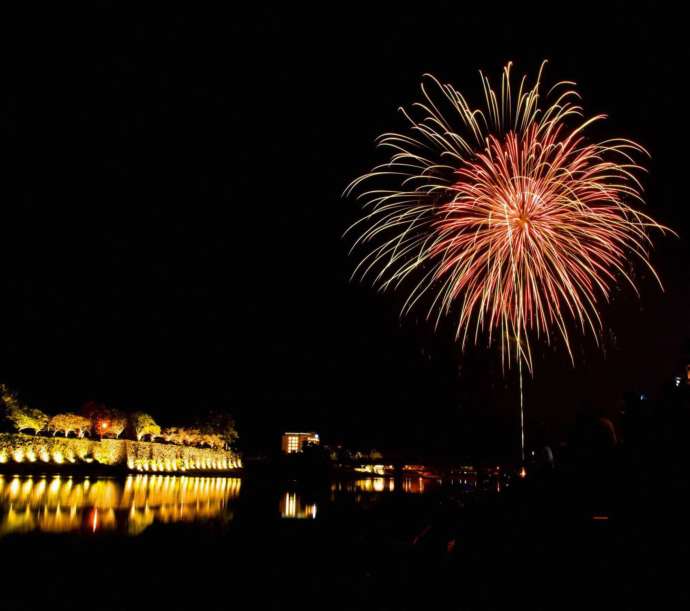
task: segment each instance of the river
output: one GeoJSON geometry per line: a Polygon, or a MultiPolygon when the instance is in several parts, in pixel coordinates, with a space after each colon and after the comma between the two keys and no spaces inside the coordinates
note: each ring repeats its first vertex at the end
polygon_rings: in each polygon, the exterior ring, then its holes
{"type": "Polygon", "coordinates": [[[634,602],[642,584],[655,583],[649,575],[661,575],[659,555],[639,552],[677,538],[677,531],[660,535],[664,522],[643,522],[634,514],[591,512],[577,505],[583,491],[569,486],[561,492],[478,486],[466,478],[372,477],[303,483],[248,475],[241,477],[194,477],[138,474],[119,479],[70,475],[0,475],[0,609],[162,610],[269,609],[374,609],[507,608],[521,600],[533,608],[564,608],[568,601],[584,606],[593,592],[607,592],[614,609],[613,601],[634,602]]]}

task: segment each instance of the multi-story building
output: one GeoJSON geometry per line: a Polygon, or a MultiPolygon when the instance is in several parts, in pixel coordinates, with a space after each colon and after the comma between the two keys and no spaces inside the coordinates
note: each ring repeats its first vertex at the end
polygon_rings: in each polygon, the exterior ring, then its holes
{"type": "Polygon", "coordinates": [[[315,445],[319,445],[320,443],[319,435],[314,432],[287,432],[282,435],[282,441],[281,446],[283,453],[289,454],[302,452],[305,444],[309,443],[315,445]]]}

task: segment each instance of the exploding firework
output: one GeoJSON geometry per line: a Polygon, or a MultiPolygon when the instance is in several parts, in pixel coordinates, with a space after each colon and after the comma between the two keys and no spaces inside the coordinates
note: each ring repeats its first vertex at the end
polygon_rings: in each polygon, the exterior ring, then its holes
{"type": "Polygon", "coordinates": [[[364,216],[349,229],[358,233],[353,249],[365,250],[354,275],[371,280],[378,288],[405,290],[404,313],[421,307],[436,324],[445,316],[455,316],[456,336],[464,348],[468,340],[500,343],[503,362],[511,365],[511,356],[532,370],[532,340],[560,337],[572,360],[571,333],[574,327],[583,333],[591,331],[595,340],[602,325],[599,306],[619,283],[628,282],[637,293],[631,270],[635,259],[659,278],[649,262],[650,229],[667,230],[635,207],[643,203],[639,174],[644,170],[637,160],[648,155],[641,146],[625,138],[590,142],[585,133],[606,115],[585,118],[572,82],[560,82],[550,89],[543,106],[540,92],[543,63],[533,87],[523,77],[514,96],[509,63],[504,69],[498,94],[483,74],[484,108],[472,108],[460,92],[428,75],[420,88],[424,99],[402,112],[409,126],[405,132],[381,134],[377,143],[391,154],[388,160],[351,183],[345,194],[355,193],[363,202],[364,216]]]}

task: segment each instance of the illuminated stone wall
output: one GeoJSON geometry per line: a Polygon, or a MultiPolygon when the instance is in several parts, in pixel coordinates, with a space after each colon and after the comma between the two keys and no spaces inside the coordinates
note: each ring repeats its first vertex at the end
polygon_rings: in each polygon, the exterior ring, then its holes
{"type": "Polygon", "coordinates": [[[93,463],[111,466],[124,465],[130,470],[144,472],[220,471],[238,469],[242,467],[241,460],[234,452],[151,442],[140,442],[128,440],[111,439],[97,440],[35,436],[23,434],[0,433],[0,463],[88,464],[93,463]]]}

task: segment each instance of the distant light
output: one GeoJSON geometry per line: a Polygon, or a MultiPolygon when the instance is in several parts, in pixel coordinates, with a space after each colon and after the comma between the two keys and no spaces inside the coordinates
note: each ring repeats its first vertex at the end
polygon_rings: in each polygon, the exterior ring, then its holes
{"type": "Polygon", "coordinates": [[[525,478],[527,473],[525,468],[526,467],[522,466],[519,472],[519,477],[524,479],[525,478]]]}
{"type": "Polygon", "coordinates": [[[674,378],[675,386],[678,387],[679,387],[682,381],[682,380],[681,376],[677,376],[674,378]]]}
{"type": "Polygon", "coordinates": [[[647,395],[645,393],[641,393],[640,396],[640,401],[646,401],[647,399],[647,395]]]}

